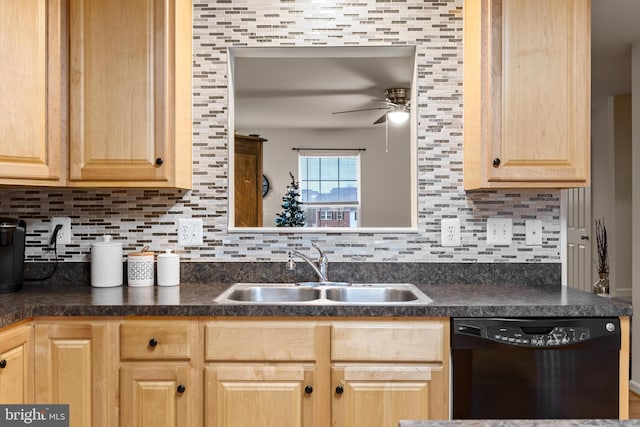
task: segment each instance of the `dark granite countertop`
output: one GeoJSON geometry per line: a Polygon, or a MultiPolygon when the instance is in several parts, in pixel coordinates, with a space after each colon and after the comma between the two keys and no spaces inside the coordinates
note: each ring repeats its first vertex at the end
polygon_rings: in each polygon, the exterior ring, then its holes
{"type": "Polygon", "coordinates": [[[400,421],[399,427],[565,427],[606,426],[640,426],[640,420],[589,420],[586,419],[582,420],[465,420],[443,421],[400,421]]]}
{"type": "Polygon", "coordinates": [[[296,305],[254,304],[240,305],[218,304],[213,300],[228,287],[228,283],[185,283],[175,287],[152,287],[134,288],[125,286],[113,288],[93,288],[87,285],[26,284],[20,292],[0,294],[0,326],[4,326],[35,316],[276,316],[401,317],[577,317],[630,316],[632,312],[631,304],[612,298],[599,297],[588,293],[565,287],[499,284],[485,285],[474,284],[452,285],[438,285],[416,284],[419,288],[433,299],[432,303],[424,305],[296,305]]]}

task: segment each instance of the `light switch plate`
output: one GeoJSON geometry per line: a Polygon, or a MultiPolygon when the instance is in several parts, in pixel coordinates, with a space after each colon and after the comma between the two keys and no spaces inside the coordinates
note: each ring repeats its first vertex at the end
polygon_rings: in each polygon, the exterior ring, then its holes
{"type": "Polygon", "coordinates": [[[453,247],[461,245],[460,222],[458,218],[448,218],[441,220],[441,243],[443,247],[453,247]]]}
{"type": "Polygon", "coordinates": [[[178,246],[201,246],[203,243],[203,222],[201,218],[195,218],[187,219],[181,218],[177,220],[178,236],[178,246]]]}
{"type": "Polygon", "coordinates": [[[542,220],[525,220],[525,227],[526,245],[531,246],[542,246],[542,220]]]}
{"type": "Polygon", "coordinates": [[[507,245],[512,243],[512,218],[493,217],[487,219],[487,244],[500,245],[507,245]]]}

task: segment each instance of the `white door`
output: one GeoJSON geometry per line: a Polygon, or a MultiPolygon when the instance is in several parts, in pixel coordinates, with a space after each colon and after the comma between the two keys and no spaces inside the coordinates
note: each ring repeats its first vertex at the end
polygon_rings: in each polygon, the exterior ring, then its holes
{"type": "Polygon", "coordinates": [[[567,201],[567,285],[571,287],[591,292],[592,283],[591,270],[592,272],[591,257],[591,191],[589,186],[585,188],[577,188],[564,191],[564,195],[567,201]]]}

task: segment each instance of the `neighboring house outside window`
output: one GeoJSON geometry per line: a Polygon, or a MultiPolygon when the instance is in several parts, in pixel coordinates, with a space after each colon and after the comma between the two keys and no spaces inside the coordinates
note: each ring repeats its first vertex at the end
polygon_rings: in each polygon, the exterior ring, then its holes
{"type": "Polygon", "coordinates": [[[299,179],[301,190],[301,197],[306,218],[306,227],[357,227],[360,214],[360,155],[335,155],[327,154],[317,155],[299,154],[299,179]]]}

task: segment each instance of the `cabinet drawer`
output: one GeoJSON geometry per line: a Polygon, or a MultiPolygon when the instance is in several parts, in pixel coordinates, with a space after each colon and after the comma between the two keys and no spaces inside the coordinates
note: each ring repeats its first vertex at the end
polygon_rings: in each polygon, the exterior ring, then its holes
{"type": "Polygon", "coordinates": [[[404,323],[360,322],[337,322],[332,325],[331,348],[331,360],[339,361],[443,361],[446,325],[444,321],[429,321],[427,322],[404,323]]]}
{"type": "Polygon", "coordinates": [[[292,322],[231,321],[221,321],[206,323],[206,361],[313,361],[316,357],[316,328],[315,323],[303,324],[292,322]]]}
{"type": "Polygon", "coordinates": [[[120,327],[120,354],[122,360],[183,360],[191,358],[191,333],[190,322],[186,321],[134,321],[122,323],[120,327]]]}

